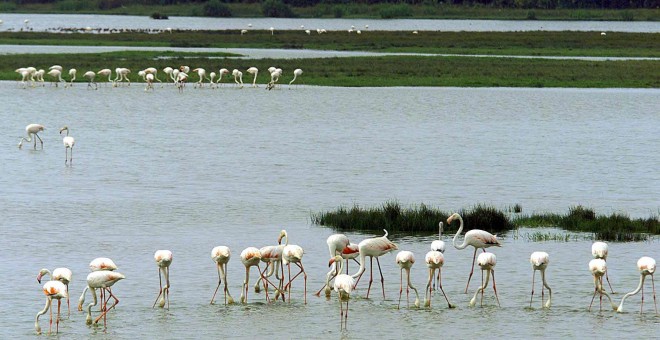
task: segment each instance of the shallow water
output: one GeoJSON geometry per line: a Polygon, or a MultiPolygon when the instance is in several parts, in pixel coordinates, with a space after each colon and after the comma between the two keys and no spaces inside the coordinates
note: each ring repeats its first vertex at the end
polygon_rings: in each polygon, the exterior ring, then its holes
{"type": "Polygon", "coordinates": [[[5,22],[0,26],[0,30],[11,30],[16,31],[28,28],[38,31],[69,29],[81,29],[87,27],[94,29],[139,29],[162,30],[168,28],[190,30],[204,30],[249,29],[266,30],[272,27],[276,30],[302,30],[301,25],[306,29],[347,30],[352,27],[356,30],[375,30],[396,31],[405,30],[458,31],[562,31],[653,32],[660,32],[660,23],[656,22],[632,21],[553,21],[531,20],[431,20],[409,19],[336,19],[256,18],[230,18],[184,17],[173,16],[166,20],[154,20],[146,16],[94,15],[68,14],[28,14],[0,13],[0,19],[5,22]],[[26,28],[24,20],[29,20],[26,28]]]}
{"type": "MultiPolygon", "coordinates": [[[[0,287],[0,311],[0,337],[25,337],[34,334],[34,316],[45,302],[35,278],[40,268],[66,266],[73,270],[72,299],[77,302],[91,259],[102,256],[112,257],[127,277],[112,289],[122,301],[108,317],[108,329],[84,326],[84,314],[75,311],[59,325],[62,337],[126,338],[138,335],[174,338],[197,336],[304,338],[427,338],[438,334],[498,337],[582,336],[586,334],[648,338],[655,336],[660,319],[653,314],[650,295],[645,296],[645,313],[639,316],[640,296],[628,300],[625,314],[587,309],[594,287],[586,265],[591,260],[589,239],[567,242],[531,242],[505,234],[502,248],[491,250],[499,257],[496,272],[501,309],[488,288],[483,307],[467,308],[470,296],[462,294],[471,262],[471,249],[459,251],[448,246],[443,274],[444,289],[458,308],[450,311],[437,294],[430,309],[397,309],[399,273],[392,254],[381,258],[387,299],[383,301],[377,279],[367,301],[364,278],[350,305],[348,331],[340,332],[338,302],[312,296],[325,279],[328,255],[325,239],[334,231],[310,224],[310,214],[344,205],[374,206],[395,198],[403,205],[424,203],[450,212],[482,202],[501,208],[520,203],[524,212],[566,212],[571,205],[584,204],[603,214],[618,212],[644,218],[660,212],[659,183],[658,90],[596,89],[344,88],[297,86],[270,91],[249,88],[187,89],[182,95],[170,86],[145,94],[142,85],[89,91],[80,83],[68,89],[50,87],[22,90],[13,82],[0,82],[4,100],[0,113],[4,150],[0,155],[0,200],[3,259],[0,271],[10,274],[13,283],[0,287]],[[265,304],[264,294],[250,293],[248,306],[207,305],[218,280],[209,251],[218,244],[232,248],[228,279],[232,295],[238,300],[244,272],[238,256],[244,247],[274,244],[281,228],[288,229],[292,242],[306,248],[304,263],[309,275],[307,305],[303,304],[302,281],[295,281],[291,303],[265,304]],[[540,297],[535,297],[534,309],[528,309],[531,280],[529,253],[540,249],[551,253],[548,282],[553,289],[553,308],[540,310],[540,297]],[[156,249],[173,250],[171,310],[151,309],[159,287],[153,254],[156,249]],[[43,151],[16,147],[25,125],[36,122],[46,125],[43,151]],[[65,166],[59,128],[67,123],[76,139],[73,166],[65,166]]],[[[645,242],[610,244],[609,266],[611,282],[617,292],[632,291],[639,281],[635,260],[644,255],[659,259],[657,239],[645,242]]],[[[400,248],[415,252],[418,262],[413,269],[413,282],[422,292],[427,278],[423,258],[433,238],[390,235],[400,248]]],[[[347,234],[355,242],[377,235],[347,234]]],[[[481,277],[476,274],[470,287],[473,293],[481,277]]],[[[41,326],[47,328],[49,319],[41,318],[41,326]]]]}

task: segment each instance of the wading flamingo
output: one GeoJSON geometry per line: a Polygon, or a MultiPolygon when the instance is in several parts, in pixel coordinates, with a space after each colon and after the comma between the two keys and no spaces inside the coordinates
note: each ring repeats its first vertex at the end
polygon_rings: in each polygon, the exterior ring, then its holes
{"type": "MultiPolygon", "coordinates": [[[[282,257],[283,245],[275,245],[273,246],[266,246],[259,249],[261,256],[261,261],[266,264],[257,281],[254,286],[255,293],[259,293],[261,289],[260,286],[263,284],[267,301],[271,301],[268,294],[268,284],[269,284],[278,289],[283,289],[283,276],[282,257]],[[268,278],[272,276],[274,273],[279,282],[277,286],[271,282],[268,278]]],[[[284,296],[282,296],[283,300],[284,296]]]]}
{"type": "MultiPolygon", "coordinates": [[[[431,250],[436,251],[437,251],[444,254],[445,250],[445,242],[442,240],[443,222],[439,222],[439,235],[438,240],[436,240],[432,241],[431,246],[431,250]]],[[[436,286],[435,282],[439,279],[440,275],[440,271],[438,271],[438,277],[434,279],[433,286],[434,290],[436,286]]]]}
{"type": "Polygon", "coordinates": [[[224,68],[220,68],[222,69],[219,69],[217,84],[221,84],[221,82],[223,75],[226,75],[230,73],[228,69],[224,68]]]}
{"type": "MultiPolygon", "coordinates": [[[[603,242],[594,242],[592,245],[592,255],[594,259],[602,259],[607,262],[608,252],[608,247],[607,243],[603,242]]],[[[611,294],[615,294],[614,290],[613,290],[607,273],[606,271],[605,276],[605,277],[607,281],[610,288],[611,294]]]]}
{"type": "Polygon", "coordinates": [[[261,260],[261,255],[259,249],[252,247],[248,247],[241,252],[240,256],[242,264],[244,265],[246,270],[245,279],[243,283],[242,290],[240,298],[240,303],[247,304],[247,296],[249,284],[249,274],[251,266],[256,266],[259,273],[260,271],[259,263],[261,260]]]}
{"type": "Polygon", "coordinates": [[[203,86],[203,82],[205,79],[209,79],[206,76],[206,70],[203,68],[196,68],[191,71],[196,72],[197,72],[198,76],[199,76],[199,80],[195,83],[194,87],[200,86],[198,87],[202,88],[203,86]]]}
{"type": "Polygon", "coordinates": [[[119,84],[125,80],[128,84],[129,87],[130,85],[130,81],[128,77],[128,73],[132,72],[129,69],[125,68],[117,68],[115,69],[116,77],[114,81],[114,86],[118,86],[119,84]]]}
{"type": "Polygon", "coordinates": [[[37,281],[41,284],[42,279],[45,275],[49,275],[51,278],[51,280],[60,281],[65,285],[67,294],[66,298],[67,298],[68,313],[70,314],[70,302],[68,293],[69,291],[69,284],[72,280],[72,272],[69,268],[61,267],[59,268],[55,268],[52,273],[46,268],[41,269],[37,277],[37,281]]]}
{"type": "Polygon", "coordinates": [[[406,270],[407,282],[407,302],[409,308],[409,290],[413,289],[416,295],[416,299],[414,303],[415,307],[419,307],[419,297],[417,289],[412,285],[410,277],[410,271],[412,266],[415,262],[414,254],[409,251],[400,251],[397,255],[395,260],[400,269],[401,278],[400,279],[400,292],[399,300],[397,308],[399,309],[400,305],[403,287],[403,271],[406,270]]]}
{"type": "Polygon", "coordinates": [[[58,87],[59,82],[65,82],[63,78],[62,80],[61,73],[61,71],[57,69],[51,69],[47,74],[54,78],[54,79],[51,84],[55,84],[56,87],[58,87]]]}
{"type": "Polygon", "coordinates": [[[88,71],[83,74],[84,79],[85,78],[88,79],[88,90],[94,83],[95,90],[99,89],[98,88],[98,84],[94,81],[94,79],[96,75],[97,74],[92,71],[88,71]]]}
{"type": "Polygon", "coordinates": [[[288,271],[288,283],[284,287],[284,291],[288,291],[288,299],[290,303],[291,301],[290,295],[292,282],[301,274],[303,274],[304,282],[304,302],[306,305],[307,279],[307,275],[305,271],[303,266],[302,259],[304,252],[303,248],[297,245],[288,245],[289,240],[286,230],[282,230],[278,241],[281,245],[282,238],[286,238],[286,240],[282,252],[282,264],[287,265],[288,271]],[[291,277],[291,263],[295,264],[300,270],[292,279],[291,277]]]}
{"type": "Polygon", "coordinates": [[[239,88],[243,88],[244,84],[243,83],[242,76],[242,72],[237,69],[234,69],[232,72],[235,82],[239,87],[239,88]]]}
{"type": "Polygon", "coordinates": [[[154,79],[154,75],[150,73],[146,73],[145,76],[146,84],[145,91],[148,91],[150,88],[153,92],[154,88],[153,83],[154,79]]]}
{"type": "Polygon", "coordinates": [[[93,320],[95,324],[102,318],[104,319],[104,327],[107,327],[107,320],[106,316],[107,312],[113,308],[119,303],[119,299],[108,289],[121,279],[125,279],[124,275],[118,272],[114,271],[101,270],[91,272],[87,277],[87,286],[89,290],[91,290],[93,301],[88,305],[87,310],[86,324],[91,325],[92,323],[91,308],[96,305],[98,302],[96,294],[96,289],[104,290],[111,296],[106,297],[105,301],[101,300],[101,313],[97,318],[93,320]],[[115,301],[108,309],[107,304],[110,297],[113,297],[115,301]]]}
{"type": "Polygon", "coordinates": [[[590,312],[596,294],[600,293],[600,308],[602,311],[602,296],[605,295],[609,300],[612,306],[613,310],[617,310],[617,306],[613,303],[610,297],[607,293],[603,288],[602,280],[604,275],[607,271],[607,266],[605,260],[601,259],[594,259],[589,262],[589,269],[594,279],[595,288],[589,308],[590,312]]]}
{"type": "Polygon", "coordinates": [[[442,292],[448,304],[448,308],[455,308],[455,305],[451,304],[448,299],[443,289],[441,281],[441,270],[444,263],[444,256],[442,252],[434,250],[430,250],[425,257],[425,262],[429,270],[429,275],[428,282],[426,287],[425,296],[425,307],[430,307],[432,296],[432,282],[435,277],[435,271],[438,270],[437,279],[438,287],[442,292]]]}
{"type": "Polygon", "coordinates": [[[157,250],[154,255],[154,259],[159,269],[159,282],[160,288],[159,293],[152,307],[153,308],[155,307],[157,302],[160,308],[164,308],[167,301],[167,309],[169,309],[169,291],[170,287],[169,274],[169,268],[173,259],[171,250],[157,250]],[[165,278],[165,286],[162,285],[162,276],[166,277],[165,278]]]}
{"type": "Polygon", "coordinates": [[[38,138],[40,142],[43,151],[43,142],[41,138],[39,137],[38,133],[45,130],[45,126],[44,126],[40,124],[28,124],[25,129],[27,135],[27,139],[26,137],[21,137],[21,139],[18,145],[18,149],[22,148],[23,142],[25,141],[29,143],[30,141],[31,143],[34,138],[34,148],[36,151],[36,142],[38,138]]]}
{"type": "Polygon", "coordinates": [[[45,283],[43,287],[43,292],[46,296],[47,301],[45,306],[42,310],[38,312],[35,318],[35,329],[37,334],[41,334],[41,328],[39,324],[39,317],[44,314],[50,309],[50,319],[49,334],[52,330],[53,315],[51,307],[52,303],[52,299],[58,299],[58,309],[56,319],[56,334],[58,333],[59,329],[61,298],[68,298],[68,292],[66,286],[61,281],[52,280],[45,283]]]}
{"type": "Polygon", "coordinates": [[[651,276],[654,302],[655,310],[656,314],[658,314],[655,289],[654,284],[654,274],[656,267],[656,262],[653,258],[644,256],[640,258],[637,262],[637,266],[640,273],[640,282],[637,288],[633,291],[627,294],[623,297],[619,306],[617,309],[617,312],[622,312],[625,299],[630,296],[637,294],[641,289],[642,293],[642,303],[640,309],[640,313],[644,312],[643,311],[643,307],[644,297],[643,286],[645,278],[647,275],[651,276]]]}
{"type": "Polygon", "coordinates": [[[366,239],[360,242],[358,246],[360,255],[360,267],[357,273],[352,275],[353,278],[358,278],[358,283],[360,276],[364,273],[366,265],[366,256],[370,257],[370,277],[368,289],[366,297],[367,299],[369,296],[370,290],[373,280],[373,259],[375,256],[380,273],[383,297],[385,300],[384,281],[378,257],[398,249],[398,246],[387,238],[388,232],[384,228],[385,236],[366,239]]]}
{"type": "Polygon", "coordinates": [[[481,291],[481,300],[480,305],[483,306],[483,293],[489,282],[489,278],[492,273],[493,281],[493,290],[499,306],[500,304],[497,292],[494,272],[494,268],[496,264],[496,257],[493,253],[485,252],[478,255],[477,263],[480,267],[482,271],[482,280],[483,284],[478,288],[473,297],[469,302],[469,306],[473,307],[476,303],[476,298],[481,291]],[[483,282],[483,272],[486,271],[486,275],[485,282],[483,282]]]}
{"type": "Polygon", "coordinates": [[[333,285],[334,290],[338,293],[338,299],[340,303],[340,328],[345,329],[347,324],[348,312],[348,303],[350,299],[350,295],[355,285],[354,279],[349,275],[342,273],[344,264],[343,259],[339,254],[330,259],[329,267],[334,263],[340,262],[338,273],[339,273],[335,279],[333,285]],[[346,309],[344,312],[344,302],[346,302],[346,309]]]}
{"type": "MultiPolygon", "coordinates": [[[[111,259],[104,257],[100,257],[92,260],[89,265],[90,271],[94,272],[95,271],[113,271],[119,269],[116,265],[111,259]]],[[[86,293],[90,286],[86,286],[83,290],[78,303],[78,311],[82,311],[86,293]]],[[[104,290],[101,290],[100,293],[103,301],[104,294],[104,290]]],[[[110,290],[110,288],[107,289],[110,290]]]]}
{"type": "Polygon", "coordinates": [[[303,74],[303,70],[301,69],[295,69],[294,72],[294,76],[292,80],[290,81],[289,85],[291,85],[297,78],[303,74]]]}
{"type": "Polygon", "coordinates": [[[211,304],[213,304],[214,299],[219,288],[221,283],[224,281],[224,286],[225,304],[233,304],[234,300],[230,294],[228,289],[227,278],[227,265],[231,257],[231,253],[229,247],[225,246],[217,246],[212,249],[211,256],[213,260],[216,264],[218,273],[218,284],[211,300],[211,304]]]}
{"type": "Polygon", "coordinates": [[[69,136],[69,130],[68,126],[64,126],[59,130],[60,136],[64,130],[65,132],[66,130],[66,135],[63,139],[63,144],[65,148],[65,166],[67,163],[68,160],[70,165],[71,163],[72,165],[72,158],[73,148],[75,144],[75,141],[73,137],[69,136]],[[68,152],[69,149],[71,149],[71,155],[69,159],[68,152]]]}
{"type": "Polygon", "coordinates": [[[537,270],[541,272],[542,284],[542,304],[543,306],[544,292],[543,288],[547,288],[549,292],[549,296],[548,300],[545,304],[545,308],[549,308],[551,304],[552,292],[551,288],[548,285],[545,278],[545,271],[549,263],[549,257],[548,253],[544,252],[533,252],[530,257],[530,262],[532,266],[533,270],[533,274],[532,287],[530,301],[530,309],[532,305],[532,301],[534,293],[534,284],[535,274],[537,270]]]}
{"type": "Polygon", "coordinates": [[[70,69],[69,72],[70,80],[69,84],[65,85],[65,87],[73,86],[73,83],[76,78],[77,70],[74,68],[70,69]]]}
{"type": "MultiPolygon", "coordinates": [[[[334,258],[334,256],[341,254],[342,250],[350,244],[349,240],[347,236],[343,234],[331,234],[326,240],[330,254],[330,258],[334,258]]],[[[329,283],[333,276],[335,276],[338,272],[338,265],[333,262],[333,265],[329,272],[326,275],[326,280],[325,285],[314,295],[319,296],[321,291],[325,288],[325,292],[326,296],[330,296],[331,290],[329,283]]]]}
{"type": "Polygon", "coordinates": [[[111,77],[112,73],[112,71],[111,70],[106,68],[107,69],[102,69],[97,72],[97,76],[98,75],[105,77],[107,76],[108,77],[108,81],[109,83],[113,83],[113,81],[111,77]]]}
{"type": "Polygon", "coordinates": [[[453,239],[453,244],[456,249],[464,249],[468,246],[473,246],[474,248],[473,260],[470,274],[466,285],[465,292],[467,295],[467,290],[474,270],[474,266],[477,250],[482,248],[485,253],[487,247],[496,246],[500,247],[501,245],[497,239],[497,237],[483,230],[475,229],[466,232],[463,243],[459,246],[456,242],[463,229],[464,225],[462,217],[458,213],[454,213],[446,220],[449,226],[454,219],[459,219],[460,225],[453,239]]]}
{"type": "Polygon", "coordinates": [[[255,67],[250,67],[245,71],[253,75],[253,82],[252,87],[259,87],[256,85],[256,81],[258,73],[258,69],[255,67]]]}

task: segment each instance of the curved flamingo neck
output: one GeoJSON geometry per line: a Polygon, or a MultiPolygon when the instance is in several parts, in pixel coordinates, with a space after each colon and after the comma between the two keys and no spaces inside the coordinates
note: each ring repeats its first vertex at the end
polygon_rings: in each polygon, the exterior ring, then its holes
{"type": "Polygon", "coordinates": [[[468,244],[467,243],[465,239],[461,245],[457,245],[457,240],[463,229],[464,225],[463,219],[460,215],[456,215],[460,223],[460,224],[459,228],[454,237],[452,242],[454,247],[457,249],[462,249],[466,248],[468,244]]]}
{"type": "Polygon", "coordinates": [[[645,275],[642,274],[640,278],[640,281],[638,286],[635,290],[631,292],[626,294],[622,299],[620,304],[617,310],[621,311],[623,307],[624,301],[630,296],[637,294],[641,289],[643,285],[645,279],[645,275]]]}

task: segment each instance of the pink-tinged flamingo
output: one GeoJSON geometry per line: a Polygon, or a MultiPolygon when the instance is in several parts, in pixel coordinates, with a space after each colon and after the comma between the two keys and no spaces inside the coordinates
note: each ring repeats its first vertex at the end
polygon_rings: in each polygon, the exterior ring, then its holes
{"type": "Polygon", "coordinates": [[[414,303],[415,307],[419,307],[419,297],[417,289],[412,285],[410,277],[410,271],[412,266],[415,262],[414,254],[409,251],[400,251],[397,255],[395,260],[400,269],[401,278],[400,279],[400,291],[399,302],[397,307],[399,310],[400,305],[403,287],[403,271],[406,270],[407,282],[407,290],[406,288],[408,306],[409,308],[409,290],[413,289],[416,295],[416,299],[414,303]]]}
{"type": "Polygon", "coordinates": [[[154,75],[150,73],[146,74],[145,73],[145,77],[146,83],[145,92],[149,90],[150,88],[153,92],[154,88],[153,83],[154,79],[154,75]]]}
{"type": "Polygon", "coordinates": [[[500,247],[501,245],[497,239],[497,237],[483,230],[475,229],[466,232],[463,243],[460,245],[456,244],[458,238],[462,231],[464,226],[462,217],[458,213],[454,213],[446,220],[449,226],[454,219],[459,219],[460,225],[453,239],[453,244],[456,249],[464,249],[468,246],[473,246],[474,248],[473,260],[470,274],[466,285],[465,292],[467,295],[467,290],[474,270],[474,266],[477,250],[482,248],[485,253],[487,247],[496,246],[500,247]]]}
{"type": "Polygon", "coordinates": [[[113,83],[113,81],[111,77],[112,73],[112,71],[111,70],[106,68],[107,69],[102,69],[97,72],[97,76],[98,75],[105,77],[107,76],[108,77],[108,81],[109,83],[113,83]]]}
{"type": "Polygon", "coordinates": [[[275,278],[279,280],[278,289],[283,289],[283,276],[282,257],[283,245],[277,245],[273,246],[266,246],[259,249],[261,256],[261,261],[267,264],[261,273],[260,271],[260,276],[254,286],[255,293],[260,293],[260,285],[263,284],[267,301],[270,300],[268,293],[268,284],[277,287],[268,278],[275,274],[275,278]]]}
{"type": "Polygon", "coordinates": [[[69,136],[69,129],[66,125],[59,130],[60,135],[61,135],[63,131],[66,131],[66,135],[63,139],[63,144],[65,148],[65,166],[67,163],[68,160],[70,165],[71,163],[72,165],[72,158],[73,148],[75,144],[75,141],[73,137],[69,136]],[[71,150],[71,154],[70,159],[68,153],[69,148],[71,150]]]}
{"type": "Polygon", "coordinates": [[[47,74],[54,78],[54,79],[51,84],[53,84],[54,83],[57,88],[59,83],[60,82],[66,82],[62,79],[61,74],[61,70],[55,69],[51,69],[47,74]]]}
{"type": "Polygon", "coordinates": [[[228,289],[227,278],[226,271],[227,273],[227,265],[231,257],[231,253],[229,247],[225,246],[217,246],[212,249],[211,256],[213,260],[217,265],[218,277],[218,284],[211,300],[211,304],[213,304],[214,299],[219,288],[221,283],[224,281],[224,286],[225,304],[233,304],[234,300],[230,294],[228,289]]]}
{"type": "Polygon", "coordinates": [[[56,319],[56,335],[59,331],[60,310],[61,304],[61,298],[68,298],[68,292],[66,287],[64,283],[54,280],[52,280],[45,283],[43,287],[43,292],[46,296],[47,300],[44,309],[38,312],[35,318],[35,329],[37,334],[41,334],[41,328],[39,324],[39,317],[44,314],[50,309],[50,319],[49,334],[52,330],[53,314],[51,307],[52,303],[52,299],[58,299],[58,309],[56,319]]]}
{"type": "MultiPolygon", "coordinates": [[[[341,254],[342,250],[349,245],[350,242],[347,236],[343,234],[331,234],[326,240],[330,254],[330,258],[334,258],[335,255],[341,254]]],[[[325,285],[314,295],[319,296],[321,291],[325,290],[326,296],[330,296],[331,289],[329,283],[333,276],[337,275],[338,269],[338,265],[333,262],[333,265],[329,272],[326,275],[326,280],[325,285]]]]}
{"type": "Polygon", "coordinates": [[[261,260],[261,255],[259,249],[252,247],[248,247],[241,252],[240,256],[242,264],[245,266],[246,273],[242,288],[240,299],[240,303],[247,304],[247,296],[249,284],[249,274],[251,266],[256,266],[258,271],[260,272],[259,263],[261,260]]]}
{"type": "Polygon", "coordinates": [[[364,273],[366,264],[366,256],[370,257],[370,279],[366,298],[368,298],[373,280],[373,259],[375,256],[381,277],[381,282],[383,295],[383,299],[385,299],[384,280],[378,257],[398,249],[398,246],[387,238],[388,232],[384,228],[385,236],[366,239],[360,242],[358,246],[360,255],[360,267],[357,273],[352,275],[353,278],[358,278],[358,283],[360,276],[364,273]]]}
{"type": "Polygon", "coordinates": [[[494,268],[496,264],[496,257],[493,253],[485,252],[478,255],[477,263],[480,267],[482,272],[482,280],[483,284],[478,288],[473,297],[469,302],[469,306],[473,307],[476,303],[476,298],[481,291],[481,301],[480,303],[483,307],[483,293],[488,284],[491,273],[493,278],[493,290],[499,306],[500,304],[497,292],[494,272],[494,268]],[[483,272],[486,271],[486,278],[484,283],[483,281],[483,272]]]}
{"type": "Polygon", "coordinates": [[[602,311],[602,296],[605,295],[609,300],[612,306],[613,310],[617,310],[617,306],[613,303],[610,297],[607,293],[603,288],[602,280],[604,275],[607,271],[607,265],[604,259],[594,259],[589,262],[589,269],[594,279],[595,288],[589,308],[589,312],[590,311],[596,294],[600,293],[600,308],[602,311]]]}
{"type": "Polygon", "coordinates": [[[152,307],[153,309],[158,301],[158,307],[163,308],[167,301],[167,309],[169,309],[169,292],[170,288],[169,273],[169,268],[171,264],[173,259],[172,252],[169,250],[157,250],[154,255],[154,259],[159,269],[159,284],[160,288],[159,293],[152,307]],[[166,277],[165,278],[165,286],[162,285],[162,276],[166,277]]]}
{"type": "MultiPolygon", "coordinates": [[[[439,236],[438,240],[436,240],[432,241],[431,246],[431,250],[436,251],[437,251],[444,254],[445,250],[445,242],[442,240],[443,222],[439,222],[439,236]]],[[[440,271],[438,271],[438,277],[434,279],[433,285],[433,289],[435,289],[436,284],[435,283],[439,278],[440,274],[440,271]]]]}
{"type": "Polygon", "coordinates": [[[429,275],[428,282],[426,287],[425,296],[425,307],[430,307],[431,303],[432,295],[432,282],[435,277],[435,271],[438,270],[437,279],[438,287],[442,292],[448,304],[448,308],[455,308],[455,305],[451,304],[448,299],[446,294],[443,289],[441,281],[441,270],[444,263],[444,256],[442,252],[434,250],[430,250],[425,257],[425,262],[429,270],[429,275]]]}
{"type": "Polygon", "coordinates": [[[29,142],[27,143],[32,142],[33,138],[34,140],[34,148],[36,151],[36,142],[38,138],[40,142],[42,150],[43,150],[43,142],[41,138],[39,137],[38,133],[44,131],[46,127],[40,124],[28,124],[25,129],[27,135],[27,139],[26,137],[21,137],[21,139],[18,145],[18,148],[21,149],[24,141],[29,142]]]}
{"type": "MultiPolygon", "coordinates": [[[[607,262],[608,252],[608,247],[607,243],[603,242],[594,242],[592,245],[592,255],[594,259],[602,259],[607,262]]],[[[614,290],[612,288],[609,278],[608,274],[606,271],[605,277],[607,281],[610,288],[611,294],[615,294],[614,290]]]]}
{"type": "Polygon", "coordinates": [[[530,301],[530,309],[532,305],[532,301],[534,293],[534,284],[535,274],[537,270],[541,272],[542,284],[542,304],[543,306],[544,292],[543,288],[547,288],[549,292],[549,296],[548,300],[545,304],[545,308],[549,308],[551,304],[552,292],[551,288],[548,285],[545,278],[545,271],[549,263],[549,257],[548,253],[544,252],[533,252],[530,257],[530,262],[532,266],[533,270],[533,274],[532,287],[530,301]]]}
{"type": "Polygon", "coordinates": [[[228,69],[224,68],[220,68],[222,69],[219,69],[218,79],[216,83],[219,84],[221,84],[222,77],[230,73],[228,69]]]}
{"type": "Polygon", "coordinates": [[[96,289],[100,289],[101,291],[106,290],[110,296],[105,299],[105,301],[101,300],[101,313],[97,318],[92,321],[96,324],[102,317],[104,320],[104,327],[107,327],[107,319],[106,315],[108,311],[115,307],[119,303],[119,299],[111,292],[110,287],[120,280],[125,279],[124,275],[118,272],[114,271],[100,270],[102,271],[94,271],[87,275],[87,281],[88,289],[92,291],[93,303],[88,304],[87,311],[86,324],[91,325],[92,323],[91,308],[96,305],[98,302],[96,294],[96,289]],[[107,303],[110,297],[114,297],[115,303],[108,308],[107,303]]]}
{"type": "Polygon", "coordinates": [[[623,312],[623,305],[626,298],[633,295],[637,294],[641,289],[642,293],[642,301],[640,309],[641,314],[643,310],[644,297],[643,286],[646,275],[651,276],[654,302],[655,310],[656,314],[658,314],[657,306],[655,289],[654,284],[654,274],[656,267],[656,261],[650,257],[645,256],[640,258],[637,262],[637,266],[640,273],[640,282],[637,288],[633,291],[627,294],[623,297],[619,306],[617,309],[617,312],[623,312]]]}
{"type": "Polygon", "coordinates": [[[250,67],[245,71],[253,75],[253,82],[252,87],[259,87],[256,85],[256,81],[258,73],[258,69],[255,67],[250,67]]]}
{"type": "MultiPolygon", "coordinates": [[[[90,271],[94,272],[95,271],[113,271],[119,269],[116,265],[111,259],[104,257],[100,257],[92,260],[89,265],[90,271]]],[[[78,306],[78,311],[82,311],[86,293],[90,286],[86,286],[83,291],[79,299],[78,306]]],[[[102,301],[104,296],[104,290],[100,290],[102,301]]]]}
{"type": "Polygon", "coordinates": [[[67,294],[66,299],[67,297],[68,314],[70,314],[70,302],[68,293],[69,291],[69,284],[72,280],[72,272],[69,268],[61,267],[59,268],[55,268],[52,273],[46,268],[41,269],[37,277],[37,281],[41,284],[42,279],[45,275],[49,275],[51,278],[51,280],[58,281],[62,282],[65,285],[67,294]]]}
{"type": "Polygon", "coordinates": [[[195,83],[194,87],[197,87],[198,84],[201,89],[203,86],[203,82],[205,79],[209,79],[206,76],[206,70],[203,68],[196,68],[191,71],[196,72],[197,72],[198,76],[199,76],[199,80],[195,83]]]}
{"type": "Polygon", "coordinates": [[[92,87],[92,85],[93,83],[96,91],[98,89],[98,85],[94,80],[94,79],[96,75],[97,74],[92,71],[88,71],[83,74],[84,79],[85,78],[88,79],[88,89],[92,87]]]}
{"type": "Polygon", "coordinates": [[[146,74],[152,74],[154,78],[154,80],[158,81],[159,83],[163,83],[162,82],[157,76],[157,72],[159,71],[155,68],[153,67],[149,67],[143,70],[146,74]]]}
{"type": "Polygon", "coordinates": [[[282,238],[286,238],[286,240],[282,252],[282,263],[288,267],[288,283],[284,285],[283,291],[288,291],[288,299],[291,303],[291,286],[293,281],[301,274],[303,274],[304,280],[304,302],[306,305],[307,279],[307,275],[303,267],[302,259],[304,252],[303,248],[297,245],[288,245],[289,240],[286,230],[282,230],[278,241],[281,245],[282,238]],[[291,263],[295,264],[300,270],[292,279],[291,277],[291,263]]]}
{"type": "Polygon", "coordinates": [[[128,83],[128,86],[130,86],[130,81],[128,77],[128,73],[131,73],[130,69],[126,68],[117,68],[115,69],[116,77],[114,81],[114,86],[118,86],[119,83],[124,81],[125,79],[128,83]]]}
{"type": "Polygon", "coordinates": [[[347,324],[348,312],[349,308],[348,303],[350,299],[350,295],[355,286],[355,282],[353,278],[349,275],[342,273],[344,264],[343,259],[339,254],[330,259],[329,267],[334,263],[340,262],[339,270],[338,271],[339,273],[335,279],[333,284],[333,288],[338,294],[338,299],[340,303],[340,328],[345,329],[347,324]],[[344,312],[344,302],[346,302],[346,308],[344,312]]]}

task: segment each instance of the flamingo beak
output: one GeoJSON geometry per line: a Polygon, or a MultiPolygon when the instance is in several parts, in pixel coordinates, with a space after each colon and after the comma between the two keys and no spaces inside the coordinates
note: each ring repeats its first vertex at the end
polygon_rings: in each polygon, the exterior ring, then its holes
{"type": "Polygon", "coordinates": [[[38,283],[42,283],[41,282],[42,275],[40,274],[38,274],[37,279],[38,283]]]}
{"type": "Polygon", "coordinates": [[[333,258],[332,257],[329,261],[328,267],[332,266],[333,263],[335,263],[335,259],[333,258]]]}

